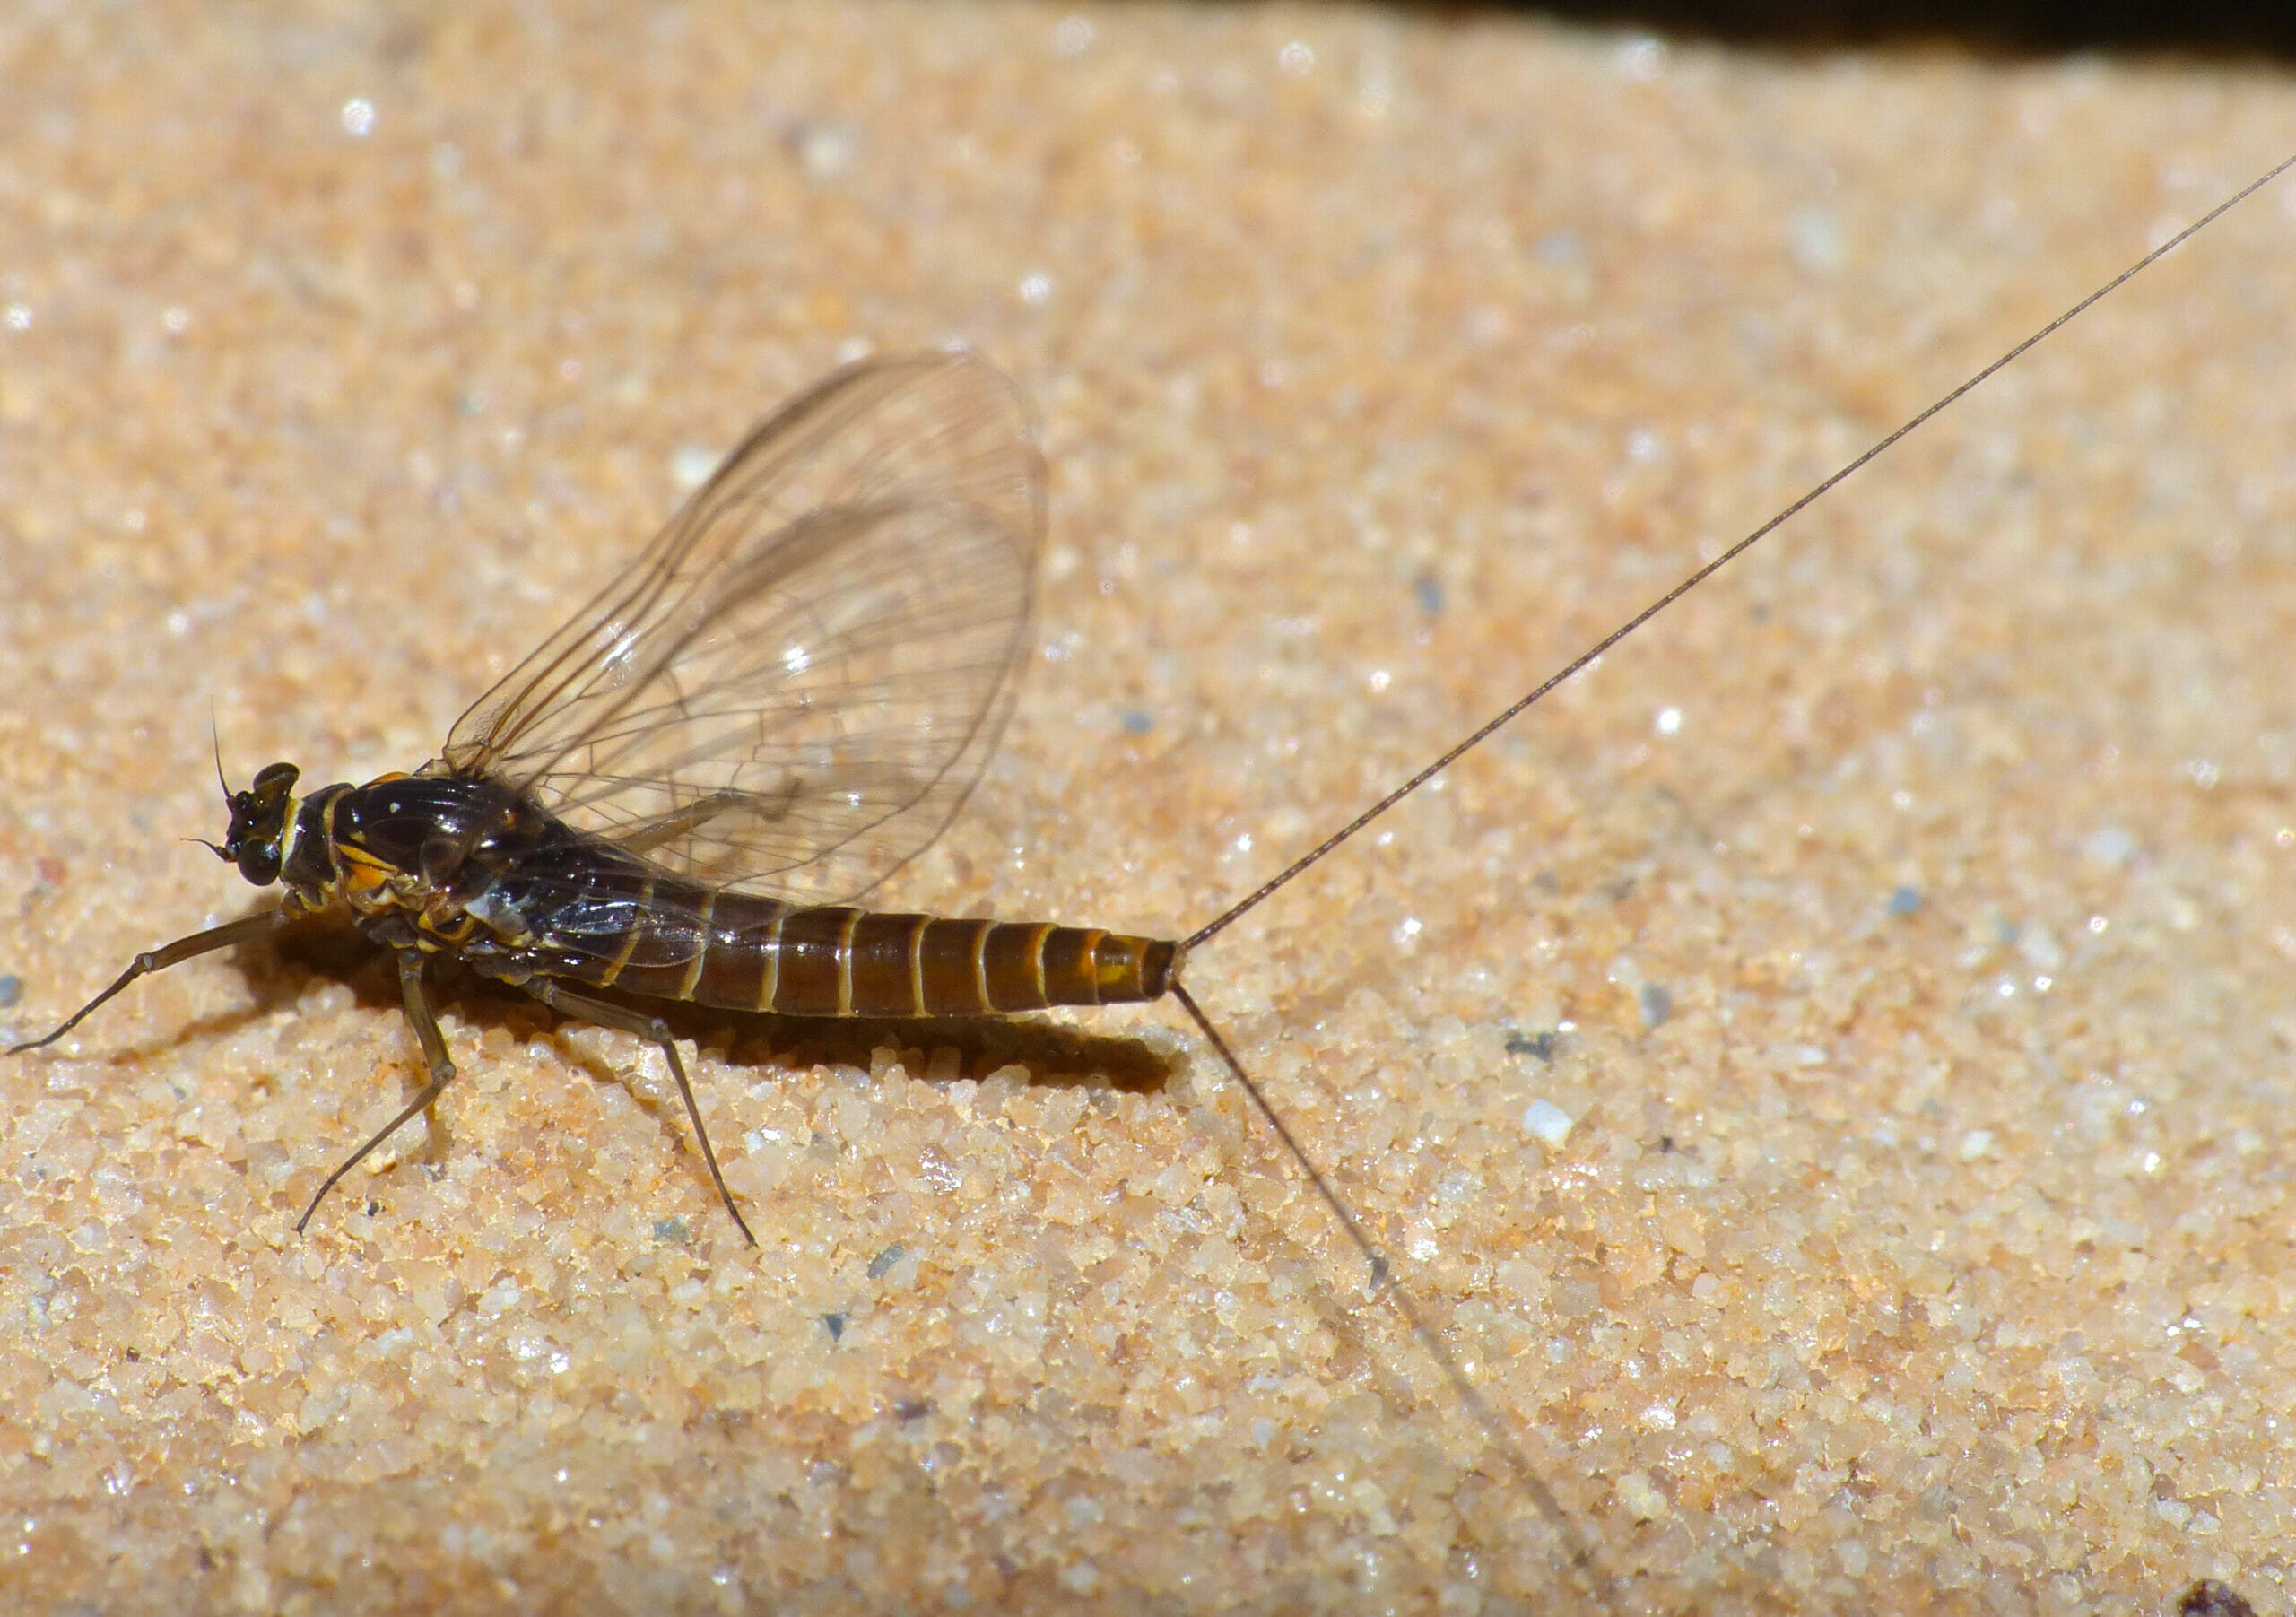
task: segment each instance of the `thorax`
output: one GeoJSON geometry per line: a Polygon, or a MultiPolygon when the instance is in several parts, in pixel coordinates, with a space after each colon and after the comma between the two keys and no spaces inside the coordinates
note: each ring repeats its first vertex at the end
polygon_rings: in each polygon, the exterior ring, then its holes
{"type": "Polygon", "coordinates": [[[282,871],[290,908],[310,913],[342,903],[366,934],[391,945],[434,951],[491,942],[512,946],[522,941],[523,923],[517,911],[496,901],[504,878],[575,833],[506,787],[492,782],[446,777],[386,775],[363,785],[335,784],[312,793],[299,804],[282,871]]]}

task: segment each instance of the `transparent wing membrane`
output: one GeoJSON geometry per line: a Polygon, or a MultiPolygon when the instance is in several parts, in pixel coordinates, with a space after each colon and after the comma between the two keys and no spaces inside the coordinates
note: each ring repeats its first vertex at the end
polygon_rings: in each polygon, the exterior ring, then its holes
{"type": "Polygon", "coordinates": [[[1010,707],[1010,674],[1025,643],[1043,509],[1041,468],[1025,408],[1013,387],[984,361],[957,353],[873,360],[835,374],[763,422],[629,568],[456,723],[439,769],[510,784],[568,822],[700,882],[830,903],[860,896],[915,855],[945,827],[978,778],[1010,707]]]}

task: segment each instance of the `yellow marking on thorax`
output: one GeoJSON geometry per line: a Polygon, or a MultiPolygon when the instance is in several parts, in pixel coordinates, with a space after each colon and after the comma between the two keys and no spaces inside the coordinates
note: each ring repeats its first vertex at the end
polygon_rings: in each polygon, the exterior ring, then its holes
{"type": "Polygon", "coordinates": [[[457,908],[448,911],[426,908],[418,915],[416,923],[420,930],[447,943],[458,946],[469,940],[480,925],[478,918],[457,908]]]}
{"type": "Polygon", "coordinates": [[[390,883],[392,878],[399,874],[395,866],[352,844],[338,841],[334,846],[339,863],[340,881],[347,896],[355,899],[372,895],[390,883]]]}

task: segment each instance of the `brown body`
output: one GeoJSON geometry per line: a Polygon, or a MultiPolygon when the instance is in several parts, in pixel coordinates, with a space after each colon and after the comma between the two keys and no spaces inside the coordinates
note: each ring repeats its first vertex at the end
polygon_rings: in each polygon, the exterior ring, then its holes
{"type": "Polygon", "coordinates": [[[570,827],[495,781],[401,775],[358,787],[327,786],[296,806],[281,874],[296,908],[313,911],[344,900],[367,935],[389,946],[458,958],[487,976],[519,985],[539,977],[613,988],[630,995],[740,1011],[814,1016],[966,1017],[1153,1000],[1168,992],[1178,944],[1080,927],[874,912],[849,907],[803,907],[768,896],[710,889],[570,827]]]}
{"type": "Polygon", "coordinates": [[[793,908],[771,900],[697,890],[683,882],[648,877],[638,895],[638,918],[613,959],[561,950],[552,962],[553,972],[639,995],[722,1008],[821,1016],[919,1017],[1004,1013],[1063,1005],[1083,1006],[1156,999],[1166,990],[1175,944],[1091,929],[831,908],[793,908]]]}

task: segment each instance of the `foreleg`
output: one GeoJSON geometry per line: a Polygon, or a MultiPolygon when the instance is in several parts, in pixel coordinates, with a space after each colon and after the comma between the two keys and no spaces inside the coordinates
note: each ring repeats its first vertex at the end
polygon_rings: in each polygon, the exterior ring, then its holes
{"type": "Polygon", "coordinates": [[[97,1009],[144,977],[193,958],[264,935],[283,925],[289,918],[283,911],[274,909],[197,933],[135,956],[125,971],[110,985],[43,1038],[14,1045],[8,1053],[12,1055],[41,1048],[61,1039],[97,1009]]]}

